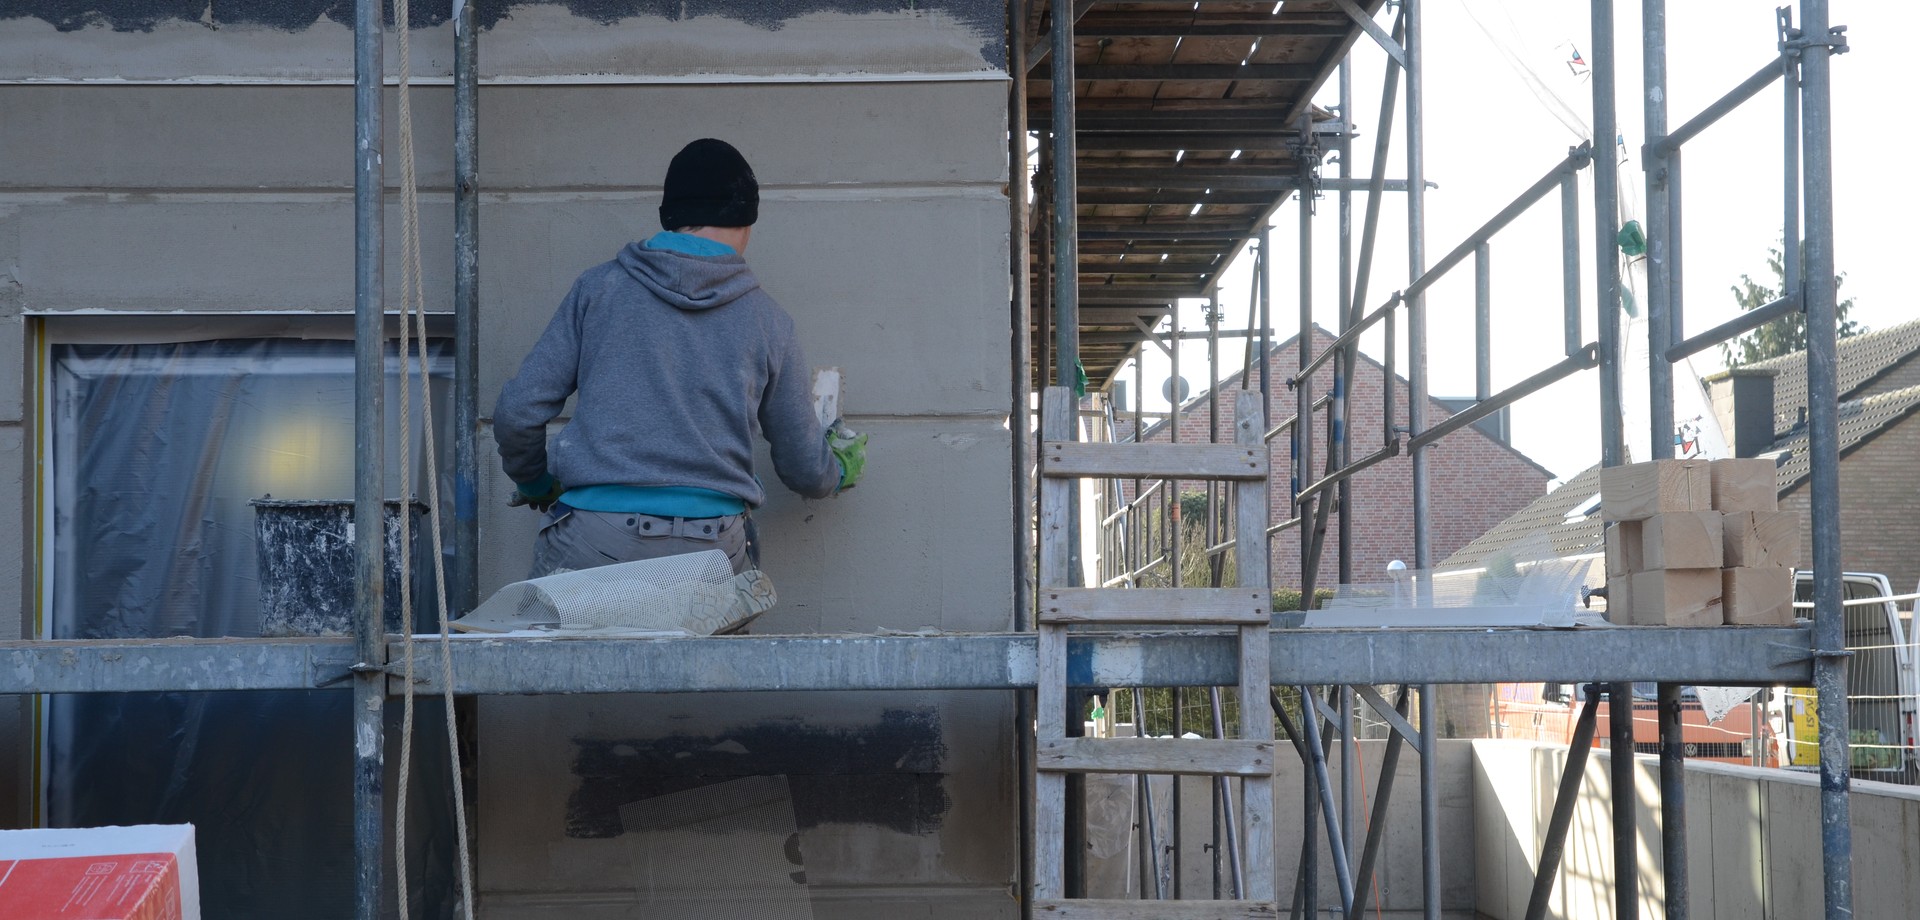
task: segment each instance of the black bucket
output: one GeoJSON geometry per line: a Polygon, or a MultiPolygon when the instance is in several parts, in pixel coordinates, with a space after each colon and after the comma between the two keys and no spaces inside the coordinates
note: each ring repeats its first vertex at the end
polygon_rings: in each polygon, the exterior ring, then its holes
{"type": "MultiPolygon", "coordinates": [[[[276,500],[269,497],[250,501],[255,510],[262,637],[352,636],[355,598],[353,504],[352,500],[276,500]]],[[[390,500],[384,503],[384,632],[399,633],[402,621],[400,584],[402,501],[390,500]]],[[[422,531],[427,505],[415,500],[405,504],[412,521],[412,552],[416,626],[424,617],[431,594],[432,570],[421,568],[421,560],[431,560],[429,537],[422,531]]]]}

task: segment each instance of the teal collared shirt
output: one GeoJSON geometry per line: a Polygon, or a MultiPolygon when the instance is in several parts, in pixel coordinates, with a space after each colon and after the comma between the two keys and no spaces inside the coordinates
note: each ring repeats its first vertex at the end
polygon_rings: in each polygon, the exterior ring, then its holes
{"type": "Polygon", "coordinates": [[[675,231],[661,231],[644,242],[646,247],[658,250],[668,250],[691,255],[708,257],[733,255],[737,252],[728,245],[701,237],[675,231]]]}
{"type": "Polygon", "coordinates": [[[746,509],[745,503],[737,497],[704,488],[671,486],[649,487],[617,485],[595,485],[566,490],[561,500],[567,505],[581,510],[645,514],[660,517],[701,518],[728,516],[743,513],[746,509]]]}

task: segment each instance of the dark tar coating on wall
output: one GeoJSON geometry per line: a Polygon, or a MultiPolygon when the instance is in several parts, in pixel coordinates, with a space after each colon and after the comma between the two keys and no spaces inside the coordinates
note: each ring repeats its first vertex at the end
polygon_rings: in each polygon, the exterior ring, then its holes
{"type": "MultiPolygon", "coordinates": [[[[474,0],[475,21],[484,32],[511,18],[514,8],[541,5],[563,6],[577,17],[610,26],[638,17],[676,21],[715,17],[748,23],[771,31],[800,16],[819,13],[860,14],[941,13],[972,28],[989,39],[981,48],[986,64],[1005,66],[1004,30],[1005,0],[706,0],[474,0]]],[[[198,24],[214,30],[230,27],[261,27],[298,32],[324,20],[351,30],[354,13],[354,0],[239,0],[217,4],[206,0],[11,0],[0,12],[0,18],[31,18],[45,21],[64,33],[101,25],[119,32],[149,32],[161,23],[174,21],[198,24]]],[[[438,27],[452,17],[452,2],[410,4],[410,24],[415,29],[438,27]]],[[[384,0],[387,22],[392,22],[393,0],[384,0]]]]}
{"type": "Polygon", "coordinates": [[[677,735],[640,739],[575,738],[572,772],[576,784],[566,804],[565,834],[573,838],[612,838],[623,832],[619,808],[638,801],[749,776],[787,775],[798,828],[803,830],[831,823],[873,825],[916,836],[936,832],[951,806],[940,770],[947,753],[936,710],[929,708],[886,710],[876,724],[853,727],[818,727],[795,721],[768,722],[729,730],[718,736],[677,735]]]}

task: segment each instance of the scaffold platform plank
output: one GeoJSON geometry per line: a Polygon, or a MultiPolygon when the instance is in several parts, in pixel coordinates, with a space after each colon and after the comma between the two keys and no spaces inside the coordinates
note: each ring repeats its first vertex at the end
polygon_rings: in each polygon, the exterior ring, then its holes
{"type": "Polygon", "coordinates": [[[1270,776],[1274,771],[1273,742],[1266,741],[1078,737],[1040,741],[1036,750],[1036,769],[1054,772],[1259,776],[1270,776]]]}
{"type": "Polygon", "coordinates": [[[1222,588],[1043,588],[1037,614],[1041,623],[1114,623],[1175,625],[1230,624],[1264,625],[1271,622],[1269,595],[1264,589],[1228,587],[1222,588]]]}
{"type": "Polygon", "coordinates": [[[1034,902],[1033,917],[1049,920],[1273,920],[1279,916],[1276,902],[1266,901],[1151,900],[1084,899],[1080,900],[1042,900],[1034,902]]]}
{"type": "Polygon", "coordinates": [[[1128,444],[1049,441],[1042,445],[1040,475],[1055,478],[1091,477],[1211,480],[1266,480],[1269,474],[1269,459],[1265,450],[1230,444],[1128,444]]]}
{"type": "MultiPolygon", "coordinates": [[[[1035,637],[1031,634],[768,636],[639,639],[456,638],[452,641],[457,693],[466,694],[1032,688],[1035,682],[1035,637]]],[[[1542,681],[1663,681],[1716,686],[1807,685],[1811,680],[1809,627],[1768,627],[1532,629],[1274,629],[1271,640],[1271,682],[1276,685],[1521,682],[1542,681]]],[[[351,638],[332,639],[0,641],[0,694],[343,688],[354,658],[351,638]]],[[[1077,634],[1069,643],[1069,682],[1076,686],[1236,686],[1236,642],[1223,632],[1077,634]]],[[[440,692],[437,638],[416,643],[417,689],[440,692]]],[[[397,662],[402,648],[395,641],[390,657],[397,662]]]]}

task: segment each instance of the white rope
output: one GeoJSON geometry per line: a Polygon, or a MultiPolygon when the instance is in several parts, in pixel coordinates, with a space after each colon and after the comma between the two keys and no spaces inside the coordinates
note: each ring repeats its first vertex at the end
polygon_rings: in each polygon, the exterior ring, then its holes
{"type": "Polygon", "coordinates": [[[431,395],[425,366],[427,332],[420,264],[419,213],[411,99],[409,0],[395,0],[394,17],[398,41],[398,76],[399,156],[401,163],[402,256],[399,352],[402,370],[400,397],[401,562],[400,568],[403,644],[403,720],[396,806],[395,860],[400,919],[408,920],[410,914],[406,835],[415,709],[415,645],[411,570],[412,520],[408,504],[414,491],[411,455],[413,363],[409,317],[417,324],[421,366],[423,454],[425,462],[427,503],[441,649],[441,675],[450,760],[460,889],[465,918],[474,918],[471,862],[463,785],[463,774],[454,701],[449,619],[440,515],[440,492],[431,395]]]}

